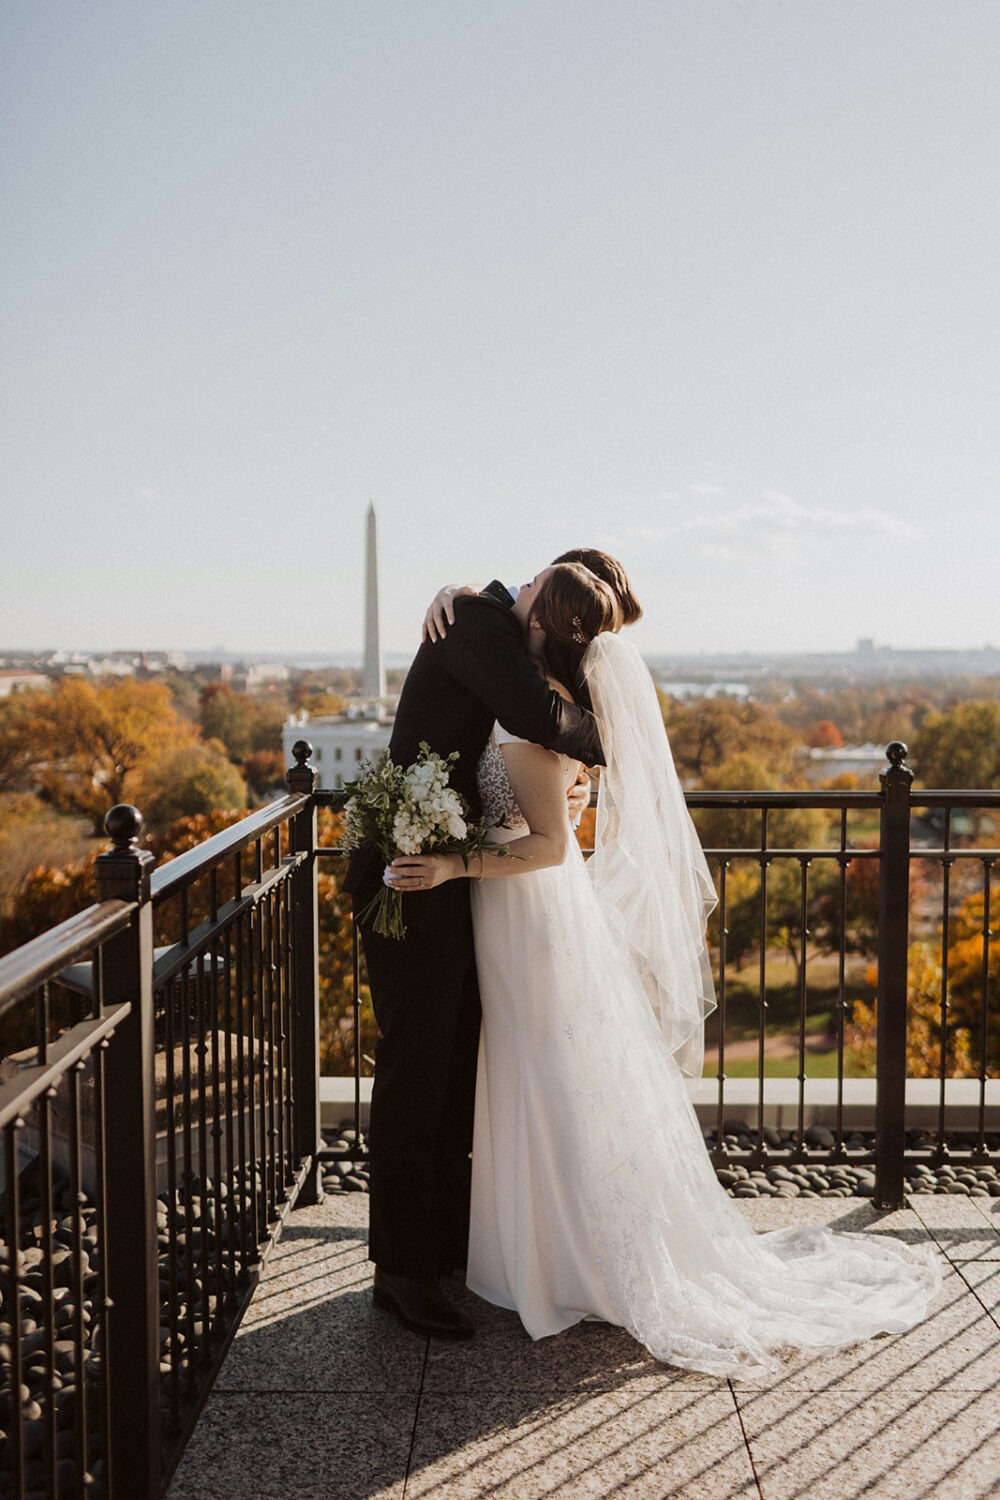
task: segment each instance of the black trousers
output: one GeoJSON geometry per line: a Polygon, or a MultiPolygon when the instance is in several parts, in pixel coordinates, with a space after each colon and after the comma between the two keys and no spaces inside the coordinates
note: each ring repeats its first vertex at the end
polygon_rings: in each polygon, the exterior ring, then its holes
{"type": "MultiPolygon", "coordinates": [[[[423,1278],[441,1275],[464,1265],[467,1257],[473,1114],[481,1014],[476,977],[468,883],[456,880],[434,890],[403,897],[407,934],[401,941],[380,936],[363,920],[361,931],[379,1036],[377,1040],[370,1123],[370,1259],[389,1273],[423,1278]]],[[[355,896],[356,909],[361,912],[374,891],[361,889],[355,896]]]]}

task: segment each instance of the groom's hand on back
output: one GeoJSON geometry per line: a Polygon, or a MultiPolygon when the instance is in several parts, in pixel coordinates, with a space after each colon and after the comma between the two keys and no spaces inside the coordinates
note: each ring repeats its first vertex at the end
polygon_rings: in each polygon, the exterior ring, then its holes
{"type": "Polygon", "coordinates": [[[446,637],[447,627],[454,624],[454,599],[461,596],[475,595],[480,591],[475,588],[467,585],[446,585],[439,590],[426,611],[422,627],[421,640],[435,642],[446,637]]]}

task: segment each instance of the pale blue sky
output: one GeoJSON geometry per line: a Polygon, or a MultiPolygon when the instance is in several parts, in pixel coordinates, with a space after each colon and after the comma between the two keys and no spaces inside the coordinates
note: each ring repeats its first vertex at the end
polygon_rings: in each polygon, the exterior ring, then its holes
{"type": "Polygon", "coordinates": [[[526,577],[567,545],[600,544],[621,555],[648,610],[636,640],[646,651],[847,648],[861,635],[904,647],[1000,641],[1000,339],[1000,7],[995,0],[545,0],[171,0],[171,4],[6,0],[0,12],[2,403],[0,410],[0,646],[164,646],[303,651],[360,646],[363,510],[373,498],[381,521],[384,636],[393,651],[413,646],[424,601],[440,580],[526,577]]]}

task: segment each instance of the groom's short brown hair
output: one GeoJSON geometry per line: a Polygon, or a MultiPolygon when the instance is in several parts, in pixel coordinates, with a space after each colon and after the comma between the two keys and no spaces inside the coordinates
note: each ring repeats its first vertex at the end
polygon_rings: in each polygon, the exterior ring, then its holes
{"type": "Polygon", "coordinates": [[[641,618],[643,611],[632,590],[628,576],[622,564],[605,552],[595,549],[581,548],[567,551],[553,560],[553,564],[566,563],[580,563],[609,585],[617,597],[622,611],[622,623],[626,625],[634,623],[641,618]]]}

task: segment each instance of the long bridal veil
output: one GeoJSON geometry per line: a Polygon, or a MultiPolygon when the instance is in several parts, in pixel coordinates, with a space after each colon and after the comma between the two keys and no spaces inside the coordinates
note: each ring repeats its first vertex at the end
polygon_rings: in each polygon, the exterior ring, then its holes
{"type": "Polygon", "coordinates": [[[684,1073],[700,1078],[703,1064],[705,1018],[717,1007],[705,932],[707,920],[717,901],[711,874],[687,808],[672,757],[654,685],[647,667],[633,644],[607,632],[594,638],[583,659],[583,673],[590,691],[606,757],[598,798],[595,850],[588,867],[596,895],[613,929],[626,944],[671,1053],[684,1073]]]}
{"type": "MultiPolygon", "coordinates": [[[[556,1161],[557,1223],[540,1238],[564,1244],[573,1202],[581,1205],[600,1288],[589,1300],[577,1291],[572,1305],[588,1307],[625,1326],[660,1360],[717,1375],[752,1377],[776,1368],[778,1349],[835,1347],[910,1327],[922,1319],[942,1277],[934,1252],[884,1234],[835,1232],[826,1226],[797,1224],[759,1235],[718,1183],[680,1069],[700,1075],[704,1018],[715,1005],[704,927],[716,899],[708,868],[684,803],[648,670],[630,642],[602,634],[589,647],[583,662],[608,761],[598,805],[597,850],[580,878],[553,874],[550,895],[533,897],[550,947],[560,921],[574,932],[535,1010],[554,1031],[547,1051],[541,1042],[519,1059],[521,1089],[537,1064],[549,1087],[560,1058],[571,1081],[558,1117],[548,1118],[544,1094],[530,1133],[535,1157],[556,1161]]],[[[517,1017],[530,1007],[531,979],[525,976],[512,1010],[517,1017]]],[[[534,908],[520,918],[526,932],[534,908]]],[[[546,1273],[558,1285],[562,1271],[546,1273]]]]}

